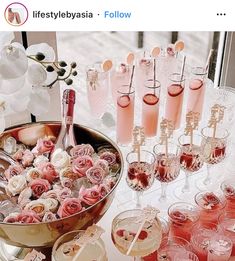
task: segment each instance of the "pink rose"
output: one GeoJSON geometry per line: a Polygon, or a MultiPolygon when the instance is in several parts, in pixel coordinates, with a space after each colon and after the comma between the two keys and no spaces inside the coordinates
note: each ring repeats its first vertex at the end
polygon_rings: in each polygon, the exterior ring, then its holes
{"type": "Polygon", "coordinates": [[[54,144],[50,139],[46,138],[42,138],[38,139],[36,146],[33,150],[33,153],[40,154],[48,153],[52,152],[54,148],[54,144]]]}
{"type": "Polygon", "coordinates": [[[92,146],[89,144],[80,144],[82,145],[77,145],[73,148],[70,151],[70,155],[71,153],[72,158],[76,158],[80,156],[89,155],[87,156],[92,156],[93,153],[94,155],[94,150],[92,146]]]}
{"type": "Polygon", "coordinates": [[[23,210],[18,216],[18,222],[23,223],[29,224],[30,223],[38,223],[42,220],[40,218],[34,211],[30,210],[23,210]]]}
{"type": "Polygon", "coordinates": [[[92,167],[87,170],[86,175],[89,181],[93,184],[100,184],[103,180],[105,176],[106,173],[105,172],[102,168],[98,167],[92,167]]]}
{"type": "Polygon", "coordinates": [[[24,151],[23,154],[22,161],[22,165],[25,167],[27,167],[31,165],[34,159],[34,157],[33,153],[29,150],[28,149],[24,151]]]}
{"type": "Polygon", "coordinates": [[[8,223],[14,223],[18,222],[18,217],[19,213],[12,213],[10,214],[6,217],[5,218],[3,221],[3,222],[8,223]]]}
{"type": "Polygon", "coordinates": [[[43,217],[42,222],[48,222],[52,221],[57,220],[56,214],[53,213],[49,211],[45,213],[43,217]]]}
{"type": "Polygon", "coordinates": [[[49,184],[48,180],[44,179],[36,179],[32,181],[29,185],[32,190],[33,196],[37,198],[38,198],[45,192],[49,191],[51,187],[50,182],[49,184]]]}
{"type": "Polygon", "coordinates": [[[21,165],[17,164],[18,165],[10,165],[7,170],[6,170],[4,174],[5,174],[5,176],[8,180],[14,176],[16,176],[20,174],[24,171],[24,169],[21,165]]]}
{"type": "Polygon", "coordinates": [[[72,194],[72,191],[68,188],[66,187],[62,189],[58,189],[57,192],[57,197],[59,201],[59,202],[63,201],[68,198],[71,198],[72,194]]]}
{"type": "Polygon", "coordinates": [[[68,217],[69,216],[77,213],[81,211],[82,209],[81,201],[79,199],[75,198],[68,198],[64,200],[59,208],[58,212],[56,213],[58,214],[60,218],[68,217]]]}
{"type": "Polygon", "coordinates": [[[109,175],[105,177],[103,181],[103,184],[110,190],[113,188],[117,181],[117,178],[109,175]]]}
{"type": "Polygon", "coordinates": [[[42,174],[42,178],[47,180],[51,183],[53,183],[58,177],[58,173],[56,171],[54,166],[49,162],[41,164],[38,167],[42,174]]]}
{"type": "Polygon", "coordinates": [[[103,159],[100,159],[96,161],[94,165],[94,166],[102,168],[105,172],[107,175],[109,171],[109,165],[107,161],[103,159]]]}
{"type": "Polygon", "coordinates": [[[18,161],[22,160],[24,150],[21,148],[22,149],[18,149],[13,156],[13,160],[14,158],[17,162],[18,161]]]}
{"type": "Polygon", "coordinates": [[[113,153],[109,151],[104,151],[104,152],[100,154],[100,159],[106,160],[108,162],[109,166],[112,166],[116,164],[117,163],[116,159],[116,155],[113,153]]]}
{"type": "Polygon", "coordinates": [[[32,195],[32,189],[28,187],[26,187],[19,195],[18,199],[18,203],[22,209],[23,208],[24,208],[26,204],[27,204],[32,201],[30,199],[32,195]]]}
{"type": "Polygon", "coordinates": [[[62,187],[66,187],[70,189],[73,187],[73,180],[72,180],[68,178],[63,178],[62,180],[61,178],[61,183],[62,187]]]}
{"type": "Polygon", "coordinates": [[[57,199],[57,190],[53,189],[51,190],[50,190],[46,192],[43,193],[40,198],[45,199],[50,198],[57,199]]]}
{"type": "Polygon", "coordinates": [[[87,205],[89,206],[93,205],[101,199],[100,191],[99,190],[97,186],[91,187],[93,188],[85,188],[83,185],[80,189],[79,193],[81,201],[87,205]]]}
{"type": "Polygon", "coordinates": [[[99,191],[101,199],[102,198],[104,197],[108,194],[109,190],[110,189],[106,188],[108,187],[103,184],[99,184],[101,185],[96,185],[97,187],[98,192],[99,191]]]}
{"type": "Polygon", "coordinates": [[[72,164],[72,168],[73,172],[78,174],[79,177],[82,177],[86,175],[86,171],[91,167],[93,166],[93,161],[91,157],[87,155],[83,155],[85,156],[79,156],[73,160],[72,164]]]}

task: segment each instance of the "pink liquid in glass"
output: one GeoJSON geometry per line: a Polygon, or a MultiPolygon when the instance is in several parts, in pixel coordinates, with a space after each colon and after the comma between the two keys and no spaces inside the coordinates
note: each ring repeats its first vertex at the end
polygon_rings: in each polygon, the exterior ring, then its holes
{"type": "Polygon", "coordinates": [[[205,93],[205,85],[203,81],[199,79],[192,79],[189,85],[188,98],[187,108],[187,112],[192,111],[196,113],[200,113],[200,118],[201,118],[203,106],[205,93]]]}
{"type": "Polygon", "coordinates": [[[168,88],[167,96],[166,100],[165,117],[166,119],[171,121],[173,124],[175,129],[177,129],[181,126],[180,125],[182,110],[183,100],[184,92],[184,88],[181,83],[172,83],[168,88]]]}
{"type": "Polygon", "coordinates": [[[119,144],[126,145],[130,143],[132,139],[132,134],[134,123],[134,95],[132,94],[121,94],[117,99],[117,141],[119,144]]]}
{"type": "Polygon", "coordinates": [[[157,132],[157,128],[159,111],[159,99],[156,95],[148,93],[150,94],[144,94],[142,105],[142,125],[144,128],[145,136],[148,137],[152,137],[156,136],[157,132]]]}
{"type": "Polygon", "coordinates": [[[235,217],[234,215],[233,219],[226,219],[222,220],[219,224],[219,226],[222,230],[224,235],[228,237],[232,241],[233,245],[232,252],[231,256],[235,256],[235,217]]]}
{"type": "Polygon", "coordinates": [[[232,244],[230,239],[223,235],[218,235],[214,238],[211,238],[209,246],[208,251],[207,261],[227,261],[230,259],[232,248],[232,244]]]}
{"type": "Polygon", "coordinates": [[[221,186],[221,188],[223,192],[226,199],[226,210],[229,211],[235,211],[235,190],[234,186],[233,181],[227,181],[228,182],[224,182],[221,186]],[[228,183],[230,182],[230,184],[228,183]]]}

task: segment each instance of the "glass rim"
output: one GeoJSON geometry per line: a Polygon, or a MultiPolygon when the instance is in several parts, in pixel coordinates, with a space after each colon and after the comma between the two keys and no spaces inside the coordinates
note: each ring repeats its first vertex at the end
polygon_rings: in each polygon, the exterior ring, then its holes
{"type": "MultiPolygon", "coordinates": [[[[204,131],[207,129],[213,129],[207,126],[201,129],[201,134],[203,138],[213,138],[211,136],[205,135],[204,131]]],[[[228,130],[226,128],[220,127],[219,130],[221,130],[225,131],[225,133],[224,137],[218,139],[227,139],[228,138],[230,134],[228,130]]]]}
{"type": "MultiPolygon", "coordinates": [[[[208,249],[208,251],[209,249],[208,254],[212,248],[213,249],[215,248],[211,247],[211,243],[212,241],[216,242],[217,241],[216,238],[218,239],[222,238],[227,240],[227,241],[231,246],[231,251],[233,247],[233,243],[229,237],[222,234],[216,234],[214,238],[213,236],[211,240],[209,240],[208,249]]],[[[226,252],[226,250],[217,250],[216,248],[215,252],[222,253],[226,252]]]]}
{"type": "Polygon", "coordinates": [[[199,259],[197,255],[193,252],[186,249],[184,250],[186,251],[182,252],[175,253],[174,260],[178,257],[178,258],[181,257],[179,258],[185,257],[184,253],[185,254],[189,256],[191,255],[194,259],[194,261],[199,261],[199,259]]]}
{"type": "Polygon", "coordinates": [[[183,237],[175,236],[167,237],[169,236],[164,236],[162,239],[162,246],[159,247],[159,250],[163,250],[168,247],[175,246],[182,248],[189,247],[190,247],[190,242],[184,238],[183,237]],[[185,244],[179,244],[175,242],[175,238],[176,239],[182,240],[180,241],[184,243],[185,244]],[[165,243],[164,241],[165,239],[165,243]],[[163,244],[164,243],[166,244],[163,244]]]}
{"type": "MultiPolygon", "coordinates": [[[[153,163],[151,163],[152,165],[155,161],[155,157],[154,153],[153,153],[150,151],[143,149],[145,150],[140,150],[140,154],[142,152],[146,152],[153,157],[153,163]]],[[[128,156],[132,154],[137,154],[137,152],[132,151],[130,152],[126,155],[126,160],[129,165],[130,163],[128,159],[128,156]]]]}
{"type": "Polygon", "coordinates": [[[195,66],[191,68],[191,73],[195,75],[202,76],[203,76],[207,75],[208,71],[208,69],[207,71],[204,67],[200,66],[195,66]],[[195,69],[195,71],[199,69],[203,71],[201,72],[196,73],[198,72],[194,72],[195,69]]]}
{"type": "Polygon", "coordinates": [[[153,81],[155,80],[153,79],[149,79],[144,82],[144,87],[145,87],[149,89],[154,89],[152,90],[156,89],[160,89],[161,85],[160,81],[158,80],[153,81]],[[150,83],[148,82],[152,82],[151,86],[148,86],[147,83],[150,83]],[[154,86],[154,82],[158,83],[156,84],[158,85],[154,86]]]}
{"type": "Polygon", "coordinates": [[[198,196],[202,195],[206,193],[214,193],[216,197],[217,196],[220,200],[220,203],[222,203],[222,207],[219,209],[224,209],[226,205],[226,200],[222,192],[218,195],[218,191],[216,195],[215,193],[217,192],[209,191],[201,191],[197,193],[196,193],[194,197],[194,200],[196,204],[198,207],[203,209],[207,211],[215,211],[212,209],[206,209],[199,205],[198,202],[198,196]],[[221,198],[222,196],[222,200],[221,198]]]}
{"type": "MultiPolygon", "coordinates": [[[[168,207],[167,213],[169,218],[170,218],[171,221],[172,219],[170,215],[170,209],[171,211],[173,207],[179,204],[185,204],[194,208],[198,215],[197,216],[197,220],[196,218],[195,222],[199,220],[199,209],[198,211],[197,206],[191,203],[181,201],[177,202],[176,202],[172,204],[168,207]]],[[[177,224],[177,221],[173,221],[176,222],[177,224]]]]}
{"type": "MultiPolygon", "coordinates": [[[[116,219],[117,221],[119,217],[124,214],[133,212],[134,213],[140,213],[141,215],[142,209],[140,208],[133,208],[135,209],[130,209],[122,211],[115,216],[112,221],[112,226],[113,228],[113,223],[115,223],[116,219]]],[[[139,217],[137,214],[136,217],[139,217]]]]}
{"type": "MultiPolygon", "coordinates": [[[[183,145],[181,141],[180,143],[180,139],[183,137],[189,137],[190,139],[190,136],[183,134],[178,137],[178,142],[180,145],[181,146],[185,145],[184,144],[183,145]]],[[[192,135],[195,136],[202,138],[201,139],[204,137],[200,134],[196,133],[192,135]]],[[[191,144],[194,145],[196,144],[191,144]]]]}
{"type": "Polygon", "coordinates": [[[134,94],[135,92],[135,90],[133,86],[131,87],[130,88],[128,84],[125,85],[121,85],[123,86],[119,87],[117,91],[119,94],[126,95],[134,94]],[[123,87],[128,87],[128,91],[121,91],[121,88],[125,88],[123,87]]]}
{"type": "MultiPolygon", "coordinates": [[[[171,145],[171,146],[175,146],[176,148],[177,151],[178,149],[179,151],[180,147],[177,143],[173,142],[169,141],[171,142],[168,142],[168,146],[171,145]]],[[[153,152],[155,156],[157,153],[155,153],[156,147],[159,146],[166,146],[164,144],[160,144],[160,142],[156,144],[155,144],[153,148],[153,152]]]]}
{"type": "Polygon", "coordinates": [[[181,75],[180,73],[171,73],[168,78],[169,80],[175,83],[180,83],[185,82],[186,78],[185,80],[185,76],[183,73],[182,77],[181,75]],[[181,78],[178,80],[173,79],[174,76],[178,76],[181,77],[181,78]]]}

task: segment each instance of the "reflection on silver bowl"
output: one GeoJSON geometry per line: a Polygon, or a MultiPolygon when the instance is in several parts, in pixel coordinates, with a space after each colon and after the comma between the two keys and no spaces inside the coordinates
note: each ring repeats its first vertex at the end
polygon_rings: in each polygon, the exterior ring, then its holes
{"type": "MultiPolygon", "coordinates": [[[[99,221],[108,209],[110,206],[114,197],[115,190],[121,178],[123,167],[123,159],[120,151],[117,145],[107,137],[101,133],[97,131],[87,127],[75,124],[74,127],[75,136],[78,144],[85,143],[89,143],[97,150],[102,147],[110,147],[118,152],[120,159],[120,167],[116,173],[117,177],[117,181],[114,187],[107,195],[94,205],[75,215],[55,221],[34,224],[0,223],[0,238],[4,240],[8,244],[16,246],[29,248],[36,247],[51,247],[57,238],[67,232],[73,230],[84,229],[90,225],[99,221]]],[[[13,136],[15,139],[28,145],[35,145],[37,139],[46,135],[50,135],[55,138],[58,136],[61,126],[59,122],[41,122],[39,123],[26,124],[8,129],[0,137],[0,143],[6,136],[13,136]]],[[[0,201],[4,200],[6,197],[0,193],[0,201]]],[[[0,161],[0,163],[6,164],[6,162],[0,161]]]]}

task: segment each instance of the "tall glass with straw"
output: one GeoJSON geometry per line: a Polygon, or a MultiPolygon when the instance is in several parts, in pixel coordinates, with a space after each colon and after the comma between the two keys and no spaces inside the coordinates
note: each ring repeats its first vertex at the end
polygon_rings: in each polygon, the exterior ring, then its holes
{"type": "Polygon", "coordinates": [[[214,104],[211,109],[211,115],[210,119],[208,123],[208,127],[203,128],[201,131],[202,137],[202,141],[201,145],[203,153],[203,157],[204,161],[207,165],[207,175],[205,179],[201,182],[200,180],[197,184],[199,189],[206,189],[206,185],[207,186],[211,184],[211,167],[223,161],[226,156],[227,149],[227,145],[229,134],[228,130],[222,127],[218,124],[223,120],[225,107],[218,104],[214,104]]]}
{"type": "Polygon", "coordinates": [[[140,198],[143,192],[149,189],[153,183],[154,179],[154,165],[155,159],[154,154],[146,150],[141,150],[141,147],[144,143],[145,138],[143,128],[136,126],[133,131],[133,151],[129,153],[126,158],[128,165],[128,172],[126,178],[127,183],[130,188],[136,192],[136,207],[139,208],[141,207],[141,203],[140,198]]]}
{"type": "Polygon", "coordinates": [[[183,188],[178,187],[175,191],[176,196],[181,199],[185,199],[185,196],[190,197],[191,195],[189,178],[191,174],[197,171],[202,168],[204,162],[203,159],[201,146],[202,136],[194,133],[194,132],[198,127],[200,113],[191,111],[186,114],[186,126],[184,132],[184,134],[180,136],[178,140],[180,148],[180,164],[181,168],[185,173],[185,183],[183,188]]]}

